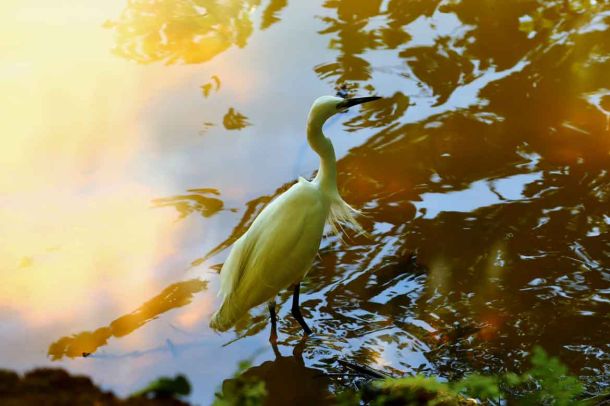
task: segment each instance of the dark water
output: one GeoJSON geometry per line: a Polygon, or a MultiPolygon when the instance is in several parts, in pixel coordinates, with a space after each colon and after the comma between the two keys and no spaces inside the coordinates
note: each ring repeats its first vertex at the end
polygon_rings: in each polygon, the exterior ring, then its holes
{"type": "MultiPolygon", "coordinates": [[[[346,360],[397,375],[418,372],[453,379],[471,371],[486,373],[523,370],[534,344],[561,358],[595,393],[610,383],[610,126],[610,5],[607,1],[361,0],[302,2],[282,0],[172,1],[121,1],[98,13],[93,4],[87,14],[106,22],[103,27],[87,20],[72,31],[98,37],[89,65],[67,50],[65,61],[81,60],[84,78],[60,78],[63,67],[43,67],[41,77],[72,88],[87,83],[87,96],[66,96],[49,84],[47,101],[70,100],[52,107],[65,116],[78,101],[89,100],[91,107],[60,125],[46,115],[36,116],[41,134],[53,133],[45,154],[29,148],[15,165],[18,178],[1,178],[10,193],[0,201],[0,217],[18,231],[5,245],[15,261],[7,262],[0,302],[5,367],[23,369],[48,362],[93,375],[101,383],[124,394],[160,375],[185,372],[196,388],[192,400],[205,404],[236,368],[238,360],[253,357],[254,366],[247,374],[263,377],[279,405],[300,389],[321,400],[340,383],[321,375],[342,370],[338,360],[346,360]],[[267,203],[301,176],[311,177],[318,160],[305,144],[304,123],[309,103],[320,94],[333,94],[342,87],[354,95],[380,94],[385,99],[334,119],[325,129],[338,150],[339,188],[345,200],[363,212],[361,222],[372,236],[325,237],[313,270],[301,286],[302,309],[317,334],[300,343],[300,329],[285,304],[280,310],[278,354],[268,344],[267,307],[258,308],[233,331],[218,336],[206,327],[216,305],[217,267],[227,255],[229,247],[267,203]],[[10,220],[17,213],[30,222],[10,220]],[[54,163],[49,174],[41,162],[54,163]]],[[[281,293],[284,304],[291,293],[281,293]]]]}

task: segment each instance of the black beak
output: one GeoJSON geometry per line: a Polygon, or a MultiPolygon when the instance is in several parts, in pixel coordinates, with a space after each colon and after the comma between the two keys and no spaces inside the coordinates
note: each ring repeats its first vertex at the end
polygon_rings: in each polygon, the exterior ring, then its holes
{"type": "Polygon", "coordinates": [[[337,109],[346,109],[360,104],[369,102],[381,99],[381,97],[377,96],[371,96],[367,97],[362,97],[358,98],[346,99],[345,101],[341,102],[337,105],[337,109]]]}

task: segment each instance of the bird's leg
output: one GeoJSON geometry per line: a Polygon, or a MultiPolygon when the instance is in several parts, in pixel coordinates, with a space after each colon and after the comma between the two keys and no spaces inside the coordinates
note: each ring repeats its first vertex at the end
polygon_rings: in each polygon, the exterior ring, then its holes
{"type": "Polygon", "coordinates": [[[293,349],[293,356],[295,360],[299,365],[304,366],[305,366],[305,364],[303,358],[303,354],[307,340],[308,339],[307,335],[304,335],[299,342],[300,343],[297,343],[293,349]]]}
{"type": "Polygon", "coordinates": [[[296,319],[303,329],[306,335],[311,335],[312,332],[304,320],[300,310],[299,303],[300,283],[297,283],[294,288],[292,306],[291,311],[294,318],[296,319]]]}
{"type": "Polygon", "coordinates": [[[274,300],[268,303],[269,312],[270,312],[271,325],[271,329],[269,339],[269,341],[273,344],[277,343],[277,330],[276,326],[277,324],[276,309],[275,311],[276,304],[274,300]]]}

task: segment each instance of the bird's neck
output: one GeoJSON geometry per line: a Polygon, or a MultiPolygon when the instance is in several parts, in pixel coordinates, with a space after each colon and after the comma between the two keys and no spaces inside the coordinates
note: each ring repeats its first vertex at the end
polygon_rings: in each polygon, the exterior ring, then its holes
{"type": "Polygon", "coordinates": [[[336,159],[333,144],[323,133],[322,128],[324,121],[310,117],[307,124],[307,134],[308,142],[311,147],[320,157],[320,166],[317,174],[313,182],[319,185],[320,189],[328,194],[333,195],[337,193],[337,176],[336,159]]]}

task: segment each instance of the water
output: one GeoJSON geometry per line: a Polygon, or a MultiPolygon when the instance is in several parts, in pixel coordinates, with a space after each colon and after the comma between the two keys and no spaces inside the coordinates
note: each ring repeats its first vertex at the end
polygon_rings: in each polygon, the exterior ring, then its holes
{"type": "Polygon", "coordinates": [[[610,382],[610,238],[610,135],[607,122],[610,115],[610,5],[605,1],[338,1],[226,0],[214,6],[208,1],[56,1],[52,7],[38,0],[4,2],[0,7],[4,18],[0,86],[3,109],[0,157],[0,270],[1,367],[22,370],[47,364],[90,375],[105,387],[125,395],[161,375],[186,374],[194,385],[192,400],[206,405],[242,359],[253,358],[254,368],[247,373],[265,377],[279,405],[301,389],[320,399],[340,383],[319,374],[341,371],[340,358],[391,373],[435,373],[451,380],[471,371],[490,372],[526,369],[529,350],[537,344],[561,358],[595,393],[610,382]],[[325,237],[318,260],[302,287],[303,311],[317,335],[300,344],[300,329],[284,304],[279,311],[280,356],[269,347],[266,307],[258,308],[231,332],[216,335],[206,326],[217,304],[217,267],[227,255],[227,248],[271,198],[301,176],[310,177],[317,167],[317,157],[306,145],[303,121],[314,97],[335,93],[343,85],[356,95],[380,94],[384,100],[337,117],[324,129],[335,144],[339,161],[339,187],[345,200],[363,212],[362,223],[372,236],[325,237]]]}

